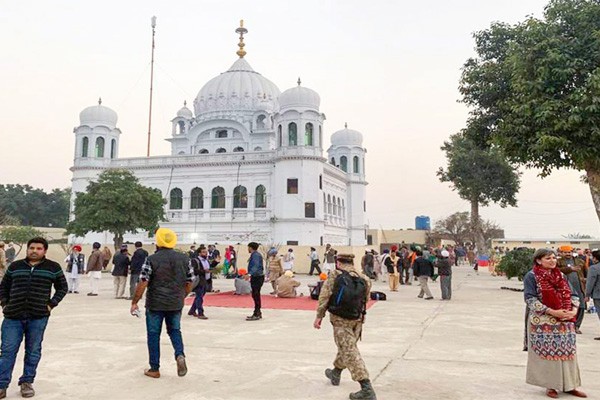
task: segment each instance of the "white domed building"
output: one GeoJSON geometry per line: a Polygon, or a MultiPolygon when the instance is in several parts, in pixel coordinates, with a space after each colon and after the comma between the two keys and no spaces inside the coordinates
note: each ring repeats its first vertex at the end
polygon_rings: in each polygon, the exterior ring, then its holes
{"type": "MultiPolygon", "coordinates": [[[[99,103],[80,112],[80,125],[74,129],[76,138],[72,185],[74,193],[85,191],[88,184],[104,170],[110,168],[124,168],[132,171],[144,185],[160,189],[167,202],[165,208],[167,219],[160,225],[176,230],[180,243],[208,243],[231,244],[252,241],[285,245],[322,245],[326,243],[341,245],[365,245],[367,241],[365,159],[366,152],[361,132],[346,128],[334,133],[325,156],[324,128],[325,114],[320,111],[320,97],[318,92],[303,86],[299,78],[296,86],[281,92],[275,84],[252,68],[245,58],[243,38],[237,53],[239,57],[228,70],[208,81],[200,90],[193,103],[193,112],[185,105],[175,113],[170,133],[171,155],[129,158],[118,158],[119,135],[116,112],[99,103]]],[[[89,233],[82,242],[109,241],[110,235],[89,233]]],[[[147,232],[126,235],[125,240],[152,242],[147,232]]]]}

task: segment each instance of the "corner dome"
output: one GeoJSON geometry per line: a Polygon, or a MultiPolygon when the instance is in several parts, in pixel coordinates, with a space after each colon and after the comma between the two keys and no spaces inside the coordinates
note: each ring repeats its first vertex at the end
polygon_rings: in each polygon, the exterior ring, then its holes
{"type": "Polygon", "coordinates": [[[340,130],[334,133],[331,138],[331,142],[332,146],[357,146],[362,147],[363,135],[359,132],[355,130],[348,129],[346,125],[345,129],[340,130]]]}
{"type": "Polygon", "coordinates": [[[320,97],[317,92],[309,88],[301,86],[301,80],[298,78],[298,86],[285,90],[279,97],[279,104],[281,109],[288,108],[294,108],[298,107],[303,108],[310,108],[319,111],[320,101],[320,97]]]}
{"type": "Polygon", "coordinates": [[[194,101],[194,108],[196,116],[212,112],[233,111],[247,111],[252,112],[265,109],[265,100],[271,104],[271,108],[276,108],[277,100],[280,94],[279,88],[271,81],[252,69],[249,63],[243,58],[239,58],[227,71],[212,79],[203,86],[194,101]]]}
{"type": "Polygon", "coordinates": [[[193,117],[192,111],[188,108],[187,107],[187,103],[188,102],[184,101],[184,106],[178,111],[176,116],[178,117],[182,117],[188,119],[194,118],[193,117]]]}
{"type": "Polygon", "coordinates": [[[99,99],[98,104],[93,106],[88,107],[81,111],[79,115],[80,121],[80,125],[87,125],[91,127],[102,125],[115,129],[118,118],[117,113],[113,110],[107,107],[102,105],[102,101],[103,100],[99,99]]]}

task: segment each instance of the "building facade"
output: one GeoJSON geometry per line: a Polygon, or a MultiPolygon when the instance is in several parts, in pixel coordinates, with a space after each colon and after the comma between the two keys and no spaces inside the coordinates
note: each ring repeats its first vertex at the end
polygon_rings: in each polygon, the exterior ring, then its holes
{"type": "MultiPolygon", "coordinates": [[[[143,185],[159,189],[166,200],[165,210],[167,218],[161,225],[177,232],[182,243],[235,243],[251,241],[276,244],[319,245],[325,243],[356,246],[366,244],[366,151],[361,133],[347,128],[334,132],[325,155],[324,127],[325,115],[320,109],[320,97],[316,91],[303,86],[299,78],[294,87],[281,92],[275,84],[254,70],[246,60],[241,37],[238,58],[228,70],[207,82],[199,92],[193,103],[193,112],[184,104],[172,120],[170,136],[171,154],[164,156],[119,158],[119,140],[121,133],[117,126],[117,113],[100,102],[80,112],[80,124],[75,129],[75,148],[72,184],[74,201],[75,193],[85,191],[88,184],[107,168],[120,168],[132,171],[143,185]]],[[[106,234],[89,233],[85,238],[76,238],[81,242],[106,241],[106,234]]],[[[126,240],[152,241],[147,232],[126,235],[126,240]]]]}

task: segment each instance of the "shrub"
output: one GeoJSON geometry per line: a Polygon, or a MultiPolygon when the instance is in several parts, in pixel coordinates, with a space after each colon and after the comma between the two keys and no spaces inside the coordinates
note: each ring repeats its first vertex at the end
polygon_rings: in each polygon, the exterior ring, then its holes
{"type": "Polygon", "coordinates": [[[496,270],[504,274],[509,279],[517,277],[519,281],[522,281],[524,276],[531,268],[533,264],[533,258],[534,250],[526,248],[519,248],[508,252],[507,252],[497,265],[496,270]]]}

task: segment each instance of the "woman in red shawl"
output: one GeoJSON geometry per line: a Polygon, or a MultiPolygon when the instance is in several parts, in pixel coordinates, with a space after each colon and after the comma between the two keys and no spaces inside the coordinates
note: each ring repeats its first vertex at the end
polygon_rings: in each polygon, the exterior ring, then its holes
{"type": "Polygon", "coordinates": [[[585,393],[577,390],[581,383],[576,351],[576,336],[574,323],[578,305],[573,297],[568,283],[558,268],[556,256],[553,250],[545,249],[538,249],[534,255],[534,264],[532,270],[525,275],[524,282],[524,295],[528,310],[527,323],[527,346],[528,355],[526,383],[546,388],[546,396],[553,398],[558,398],[558,392],[564,392],[577,397],[588,397],[585,393]]]}

